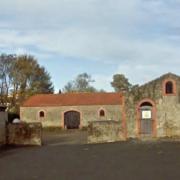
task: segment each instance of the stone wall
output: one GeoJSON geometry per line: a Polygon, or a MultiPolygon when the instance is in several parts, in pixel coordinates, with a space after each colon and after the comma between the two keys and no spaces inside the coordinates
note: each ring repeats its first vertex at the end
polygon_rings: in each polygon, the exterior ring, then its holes
{"type": "Polygon", "coordinates": [[[6,128],[7,128],[6,133],[7,131],[7,135],[6,144],[11,145],[42,145],[42,127],[41,123],[20,123],[16,124],[8,124],[6,128]]]}
{"type": "Polygon", "coordinates": [[[28,122],[41,122],[44,128],[45,127],[64,127],[64,113],[72,110],[80,112],[81,116],[81,127],[87,127],[88,125],[88,121],[105,120],[113,120],[121,122],[122,120],[122,106],[118,105],[95,105],[87,106],[83,105],[85,106],[71,106],[51,107],[21,107],[20,112],[21,120],[28,122]],[[45,118],[39,118],[38,114],[41,110],[45,112],[45,118]],[[106,112],[104,117],[99,117],[99,110],[102,109],[106,112]]]}
{"type": "Polygon", "coordinates": [[[126,108],[126,117],[127,123],[126,121],[127,129],[127,136],[129,137],[136,138],[138,130],[137,129],[137,105],[141,100],[146,99],[150,99],[155,103],[156,107],[156,123],[157,137],[165,137],[180,136],[180,79],[178,76],[171,74],[167,74],[157,79],[139,87],[134,88],[132,91],[126,94],[126,100],[125,104],[126,108]],[[176,95],[164,96],[163,91],[163,82],[167,79],[172,79],[176,82],[177,88],[177,93],[176,95]]]}
{"type": "Polygon", "coordinates": [[[97,121],[93,122],[90,122],[88,128],[88,143],[103,143],[110,142],[123,141],[125,140],[124,133],[122,127],[120,123],[116,121],[97,121]]]}
{"type": "Polygon", "coordinates": [[[5,143],[6,136],[5,129],[5,125],[7,121],[8,117],[7,112],[4,112],[0,111],[0,145],[6,144],[5,143]]]}
{"type": "MultiPolygon", "coordinates": [[[[126,136],[130,138],[138,138],[140,133],[137,121],[138,109],[138,105],[142,100],[147,99],[154,103],[153,111],[155,115],[155,119],[153,116],[153,131],[152,135],[155,137],[166,137],[180,136],[180,77],[174,74],[168,73],[158,78],[139,87],[138,86],[134,87],[131,91],[124,94],[125,98],[124,106],[118,105],[110,105],[78,106],[72,106],[50,107],[21,107],[20,113],[21,119],[27,122],[42,122],[43,127],[64,127],[64,113],[71,110],[80,112],[81,116],[81,127],[88,127],[88,121],[94,122],[95,121],[113,120],[117,121],[122,126],[122,120],[126,118],[126,125],[123,126],[124,127],[126,126],[127,134],[125,133],[126,136]],[[176,84],[177,93],[166,96],[163,90],[163,82],[168,79],[172,79],[176,84]],[[105,110],[106,117],[100,118],[98,113],[100,109],[105,110]],[[45,118],[39,118],[38,114],[41,110],[45,112],[45,118]]],[[[99,123],[96,122],[98,126],[99,123]]]]}
{"type": "Polygon", "coordinates": [[[175,137],[179,136],[180,138],[180,104],[178,100],[177,96],[164,96],[162,99],[161,98],[157,104],[157,136],[160,137],[175,137]]]}

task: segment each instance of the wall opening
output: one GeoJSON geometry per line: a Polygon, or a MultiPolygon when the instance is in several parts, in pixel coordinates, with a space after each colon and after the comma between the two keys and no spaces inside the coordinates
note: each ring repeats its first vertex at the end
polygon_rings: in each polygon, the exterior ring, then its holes
{"type": "Polygon", "coordinates": [[[67,111],[69,112],[65,112],[64,115],[64,127],[68,129],[79,129],[80,127],[80,112],[74,111],[67,111]]]}
{"type": "Polygon", "coordinates": [[[44,118],[45,116],[45,112],[44,111],[40,111],[39,114],[39,115],[40,118],[44,118]]]}
{"type": "Polygon", "coordinates": [[[137,124],[138,136],[143,137],[149,137],[156,136],[156,116],[155,103],[152,101],[148,99],[144,99],[146,100],[142,100],[138,105],[137,110],[137,124]]]}
{"type": "Polygon", "coordinates": [[[167,81],[169,82],[166,82],[165,86],[165,90],[166,94],[173,94],[174,90],[173,92],[173,83],[171,81],[167,81]]]}
{"type": "Polygon", "coordinates": [[[176,82],[174,80],[170,79],[166,79],[163,83],[163,95],[165,96],[172,95],[176,95],[176,82]]]}
{"type": "Polygon", "coordinates": [[[101,109],[99,112],[99,116],[102,117],[106,116],[105,115],[105,111],[101,109]]]}

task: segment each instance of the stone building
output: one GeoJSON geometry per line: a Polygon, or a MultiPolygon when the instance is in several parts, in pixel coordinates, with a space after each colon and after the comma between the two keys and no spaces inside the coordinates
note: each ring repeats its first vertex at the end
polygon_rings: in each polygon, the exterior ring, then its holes
{"type": "Polygon", "coordinates": [[[180,77],[172,73],[168,73],[150,82],[139,87],[134,87],[129,93],[77,93],[53,95],[36,95],[27,100],[21,108],[20,113],[21,119],[28,122],[42,122],[44,127],[51,126],[65,128],[78,128],[87,127],[89,122],[94,121],[113,120],[119,122],[120,125],[125,138],[162,137],[180,136],[180,77]]]}
{"type": "Polygon", "coordinates": [[[72,128],[82,128],[88,126],[88,122],[92,121],[103,120],[113,120],[118,121],[123,124],[123,97],[121,93],[67,93],[65,94],[54,94],[40,95],[36,95],[27,100],[20,109],[20,115],[22,120],[28,122],[42,122],[43,127],[51,127],[72,128]]]}
{"type": "Polygon", "coordinates": [[[126,118],[126,137],[144,137],[148,136],[153,137],[165,137],[180,136],[180,76],[170,73],[168,73],[154,80],[139,87],[134,88],[130,92],[126,94],[125,110],[126,118]]]}

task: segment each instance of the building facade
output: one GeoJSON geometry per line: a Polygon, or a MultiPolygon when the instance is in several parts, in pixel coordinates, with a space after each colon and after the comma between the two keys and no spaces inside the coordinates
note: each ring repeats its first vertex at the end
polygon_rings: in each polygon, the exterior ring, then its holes
{"type": "Polygon", "coordinates": [[[143,137],[147,136],[158,137],[165,137],[180,136],[180,77],[172,73],[168,73],[154,80],[139,87],[132,89],[126,96],[126,101],[125,105],[126,109],[126,135],[129,137],[143,137]]]}
{"type": "Polygon", "coordinates": [[[139,87],[134,87],[130,92],[124,93],[77,93],[53,95],[36,95],[27,100],[21,108],[20,113],[21,119],[27,122],[42,122],[44,127],[78,128],[87,127],[89,122],[94,121],[114,120],[120,123],[125,138],[162,137],[169,137],[180,136],[180,77],[172,73],[168,73],[154,80],[139,87]]]}
{"type": "Polygon", "coordinates": [[[28,122],[42,122],[43,127],[58,127],[71,129],[74,128],[82,128],[88,126],[88,122],[92,121],[105,120],[113,120],[118,121],[123,124],[123,97],[121,93],[68,93],[65,94],[36,95],[27,100],[24,104],[20,109],[20,115],[22,120],[28,122]]]}

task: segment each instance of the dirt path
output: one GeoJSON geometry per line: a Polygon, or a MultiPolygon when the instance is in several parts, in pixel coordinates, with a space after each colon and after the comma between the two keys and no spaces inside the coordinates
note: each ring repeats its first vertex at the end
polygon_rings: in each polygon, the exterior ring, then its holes
{"type": "Polygon", "coordinates": [[[51,132],[43,132],[43,141],[44,145],[52,146],[61,145],[79,144],[87,144],[87,131],[71,130],[67,130],[67,131],[51,132]]]}

